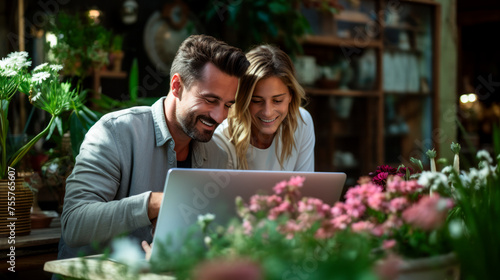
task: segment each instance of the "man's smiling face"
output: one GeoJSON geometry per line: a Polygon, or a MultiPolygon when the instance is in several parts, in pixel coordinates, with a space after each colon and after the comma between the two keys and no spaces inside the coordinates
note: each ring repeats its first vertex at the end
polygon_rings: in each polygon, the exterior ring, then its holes
{"type": "Polygon", "coordinates": [[[224,73],[211,63],[207,63],[204,67],[201,80],[192,82],[190,89],[184,87],[176,109],[176,116],[177,122],[184,133],[193,139],[202,142],[206,142],[210,140],[216,128],[223,120],[227,118],[229,108],[235,101],[235,96],[238,86],[238,78],[224,73]]]}

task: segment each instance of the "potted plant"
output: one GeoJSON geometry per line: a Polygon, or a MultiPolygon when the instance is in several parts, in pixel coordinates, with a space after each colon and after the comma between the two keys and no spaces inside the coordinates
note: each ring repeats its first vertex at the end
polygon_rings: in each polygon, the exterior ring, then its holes
{"type": "MultiPolygon", "coordinates": [[[[31,191],[22,184],[22,179],[17,177],[16,167],[20,161],[32,148],[36,142],[46,135],[51,136],[56,128],[62,136],[62,113],[70,111],[78,115],[83,106],[81,98],[69,82],[61,82],[59,74],[63,67],[59,65],[51,65],[44,63],[36,67],[30,73],[27,68],[31,66],[27,52],[15,52],[0,60],[0,177],[4,182],[2,189],[10,201],[16,201],[3,210],[8,216],[17,218],[16,234],[22,234],[25,228],[29,234],[29,216],[32,199],[31,191]],[[21,147],[12,149],[12,146],[7,145],[7,138],[9,134],[9,104],[17,92],[29,95],[29,102],[36,108],[41,109],[50,114],[50,120],[45,128],[21,147]],[[10,185],[15,180],[15,186],[10,185]]],[[[4,229],[6,220],[2,220],[1,228],[4,229]]]]}
{"type": "Polygon", "coordinates": [[[123,43],[123,36],[118,34],[113,36],[113,39],[111,45],[110,54],[110,58],[109,60],[112,67],[112,71],[118,72],[121,71],[121,67],[123,58],[124,57],[124,53],[122,49],[123,43]]]}
{"type": "Polygon", "coordinates": [[[101,25],[91,20],[88,15],[72,14],[61,12],[50,19],[47,29],[56,35],[58,39],[57,44],[49,46],[49,53],[53,58],[54,62],[58,64],[64,65],[63,74],[70,76],[76,76],[82,79],[90,73],[94,69],[99,69],[109,64],[108,53],[112,36],[112,32],[101,25]]]}

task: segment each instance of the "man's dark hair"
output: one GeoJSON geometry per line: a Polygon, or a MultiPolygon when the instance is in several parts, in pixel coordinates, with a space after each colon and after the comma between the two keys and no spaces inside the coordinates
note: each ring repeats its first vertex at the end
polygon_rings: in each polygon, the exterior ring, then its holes
{"type": "Polygon", "coordinates": [[[202,71],[204,66],[209,62],[216,66],[220,70],[228,75],[240,78],[243,76],[249,66],[249,63],[241,49],[232,46],[211,36],[205,35],[191,35],[180,46],[173,61],[170,72],[171,78],[175,73],[179,74],[185,86],[189,89],[193,82],[202,79],[202,71]]]}

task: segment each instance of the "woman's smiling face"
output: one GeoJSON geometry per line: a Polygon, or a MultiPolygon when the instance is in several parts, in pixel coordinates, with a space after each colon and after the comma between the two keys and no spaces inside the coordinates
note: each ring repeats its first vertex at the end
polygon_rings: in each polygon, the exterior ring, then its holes
{"type": "Polygon", "coordinates": [[[270,77],[259,81],[256,85],[249,107],[250,113],[252,117],[252,145],[261,148],[267,148],[271,143],[280,125],[287,115],[290,102],[291,102],[291,95],[288,88],[279,77],[270,77]]]}

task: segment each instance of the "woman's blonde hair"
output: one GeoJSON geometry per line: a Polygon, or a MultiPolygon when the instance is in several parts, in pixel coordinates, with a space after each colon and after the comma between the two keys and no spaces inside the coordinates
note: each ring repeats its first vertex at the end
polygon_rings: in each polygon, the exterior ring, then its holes
{"type": "Polygon", "coordinates": [[[277,47],[270,45],[260,45],[249,51],[246,55],[250,65],[245,74],[241,79],[239,89],[236,95],[236,101],[228,116],[228,126],[229,138],[235,147],[238,164],[238,169],[248,169],[248,165],[246,154],[250,144],[252,119],[249,109],[251,99],[257,83],[260,81],[270,77],[277,77],[286,85],[290,92],[291,98],[287,115],[281,124],[275,136],[281,139],[281,151],[278,150],[278,145],[276,145],[276,154],[282,169],[285,161],[290,157],[295,146],[294,134],[298,124],[298,119],[302,120],[299,109],[301,105],[306,99],[305,91],[296,80],[293,63],[288,55],[277,47]]]}

